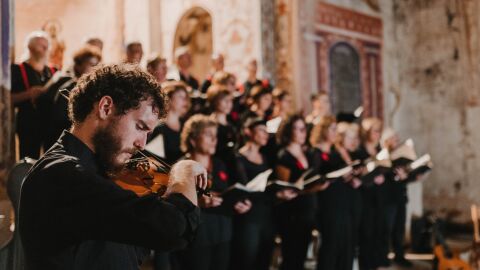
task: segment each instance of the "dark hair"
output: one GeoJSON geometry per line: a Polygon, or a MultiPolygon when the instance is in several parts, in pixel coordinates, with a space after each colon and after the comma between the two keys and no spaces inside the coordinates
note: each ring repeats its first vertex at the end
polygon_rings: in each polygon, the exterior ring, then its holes
{"type": "Polygon", "coordinates": [[[261,85],[257,85],[253,87],[252,88],[250,92],[250,98],[252,99],[252,103],[255,103],[259,101],[262,96],[269,94],[273,93],[272,92],[269,88],[266,88],[261,85]]]}
{"type": "Polygon", "coordinates": [[[73,59],[75,65],[80,65],[92,58],[97,58],[100,62],[102,58],[100,50],[92,45],[86,45],[74,53],[73,59]]]}
{"type": "Polygon", "coordinates": [[[207,95],[207,99],[208,105],[213,113],[213,111],[215,111],[218,104],[222,99],[231,95],[233,94],[229,91],[230,90],[225,89],[223,85],[213,85],[208,88],[206,95],[207,95]]]}
{"type": "Polygon", "coordinates": [[[231,79],[235,79],[235,76],[231,73],[223,71],[218,71],[220,72],[217,72],[213,75],[212,82],[213,85],[227,85],[229,80],[231,79]]]}
{"type": "Polygon", "coordinates": [[[287,96],[291,94],[286,90],[278,87],[273,90],[272,95],[274,99],[280,101],[282,100],[287,96]]]}
{"type": "Polygon", "coordinates": [[[324,90],[320,90],[315,94],[311,95],[311,99],[310,97],[311,101],[319,100],[318,99],[323,96],[328,96],[328,93],[324,90]]]}
{"type": "Polygon", "coordinates": [[[245,121],[243,125],[244,128],[253,129],[257,126],[262,125],[267,125],[267,121],[260,117],[248,117],[245,121]]]}
{"type": "MultiPolygon", "coordinates": [[[[129,51],[133,49],[133,47],[137,46],[142,47],[142,44],[140,42],[134,41],[136,42],[131,42],[126,45],[126,50],[129,51]]],[[[142,49],[143,51],[143,48],[142,49]]]]}
{"type": "Polygon", "coordinates": [[[159,109],[159,118],[163,116],[165,112],[165,99],[160,85],[153,76],[143,71],[137,65],[119,64],[102,66],[97,68],[92,72],[81,77],[76,86],[71,92],[69,98],[69,118],[74,124],[82,123],[92,111],[95,105],[103,96],[110,96],[113,101],[117,115],[125,114],[129,111],[138,108],[141,102],[152,98],[153,107],[159,109]]]}
{"type": "Polygon", "coordinates": [[[153,57],[152,57],[147,60],[147,70],[155,70],[158,66],[159,64],[164,63],[166,64],[166,59],[161,57],[162,56],[157,55],[153,57]]]}
{"type": "Polygon", "coordinates": [[[172,98],[174,94],[178,92],[183,91],[188,94],[187,87],[188,86],[184,83],[180,81],[167,81],[161,84],[162,90],[163,93],[170,99],[172,98]]]}
{"type": "Polygon", "coordinates": [[[278,144],[283,147],[287,146],[291,141],[293,136],[293,127],[294,123],[300,120],[305,123],[305,121],[302,115],[298,114],[294,114],[289,116],[284,120],[282,121],[279,127],[276,135],[276,139],[278,144]]]}

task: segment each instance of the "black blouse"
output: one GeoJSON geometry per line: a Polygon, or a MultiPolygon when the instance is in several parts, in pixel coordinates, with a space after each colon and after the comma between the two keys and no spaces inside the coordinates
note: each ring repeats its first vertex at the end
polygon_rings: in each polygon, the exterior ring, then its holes
{"type": "MultiPolygon", "coordinates": [[[[303,194],[305,195],[300,195],[293,199],[292,200],[280,203],[277,208],[279,215],[284,217],[293,216],[313,220],[316,212],[317,204],[314,194],[303,194]]],[[[286,148],[282,148],[278,153],[277,164],[286,168],[290,170],[290,176],[287,182],[296,182],[301,176],[308,168],[304,168],[301,162],[294,157],[286,148]]],[[[305,154],[311,167],[312,161],[312,156],[307,152],[305,154]]]]}
{"type": "MultiPolygon", "coordinates": [[[[343,179],[338,179],[330,184],[328,188],[318,193],[319,213],[322,216],[327,217],[320,219],[330,224],[335,223],[332,217],[336,217],[345,221],[347,218],[351,217],[353,210],[352,199],[353,189],[349,184],[344,182],[343,179]]],[[[332,146],[329,153],[325,152],[315,147],[312,151],[313,158],[315,162],[314,167],[317,172],[323,175],[345,167],[347,165],[339,153],[334,146],[332,146]]]]}
{"type": "MultiPolygon", "coordinates": [[[[232,236],[232,220],[230,216],[223,214],[226,212],[220,207],[213,208],[201,208],[201,221],[196,238],[192,244],[193,247],[209,246],[230,241],[232,236]]],[[[218,192],[220,193],[229,187],[232,183],[230,176],[224,163],[219,159],[212,157],[211,161],[212,163],[211,169],[209,172],[209,180],[211,180],[211,185],[210,189],[214,192],[218,192]]]]}
{"type": "Polygon", "coordinates": [[[159,135],[162,135],[164,141],[165,161],[170,164],[175,163],[178,159],[182,157],[183,154],[180,148],[180,141],[181,131],[176,131],[170,128],[166,123],[162,122],[154,129],[152,133],[149,137],[148,141],[152,140],[159,135]]]}
{"type": "MultiPolygon", "coordinates": [[[[252,203],[252,207],[247,213],[236,216],[239,220],[256,223],[261,222],[265,219],[269,219],[272,213],[271,212],[272,208],[273,198],[272,194],[265,192],[254,194],[251,198],[252,203]]],[[[270,168],[266,162],[265,156],[263,159],[264,162],[260,164],[255,163],[247,159],[243,154],[237,153],[236,157],[237,165],[237,170],[236,179],[238,183],[246,184],[253,179],[258,175],[263,172],[264,172],[270,168]]]]}

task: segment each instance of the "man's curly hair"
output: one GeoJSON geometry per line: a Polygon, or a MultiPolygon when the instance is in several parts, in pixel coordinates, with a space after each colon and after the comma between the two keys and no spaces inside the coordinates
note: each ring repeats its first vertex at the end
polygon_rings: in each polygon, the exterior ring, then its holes
{"type": "Polygon", "coordinates": [[[140,107],[140,102],[151,99],[153,107],[159,110],[159,118],[165,114],[165,99],[159,83],[152,76],[135,65],[121,64],[105,65],[97,68],[93,71],[81,77],[76,86],[71,92],[69,96],[69,118],[75,124],[82,123],[93,110],[95,103],[99,102],[102,97],[109,96],[112,98],[116,111],[117,116],[125,114],[129,111],[140,107]]]}

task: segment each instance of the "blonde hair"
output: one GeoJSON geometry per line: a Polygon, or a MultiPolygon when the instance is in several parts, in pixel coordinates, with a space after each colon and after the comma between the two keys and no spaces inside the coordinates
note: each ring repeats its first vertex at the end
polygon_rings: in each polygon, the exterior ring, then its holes
{"type": "Polygon", "coordinates": [[[334,116],[323,116],[313,128],[310,135],[310,143],[312,146],[325,141],[327,140],[328,132],[329,127],[333,124],[337,122],[334,116]]]}
{"type": "Polygon", "coordinates": [[[226,86],[227,85],[229,80],[231,79],[235,79],[235,76],[231,73],[223,71],[220,71],[215,73],[212,79],[212,85],[222,85],[226,86]]]}
{"type": "Polygon", "coordinates": [[[232,95],[232,93],[222,85],[213,85],[208,88],[206,95],[207,97],[208,106],[212,109],[210,110],[215,111],[219,101],[228,96],[232,95]]]}
{"type": "Polygon", "coordinates": [[[217,124],[215,120],[205,115],[200,114],[196,114],[191,117],[187,120],[181,133],[181,146],[180,144],[181,150],[185,153],[189,153],[193,152],[194,148],[193,144],[191,143],[192,139],[194,141],[198,139],[200,135],[205,129],[209,127],[213,127],[217,128],[217,124]]]}
{"type": "Polygon", "coordinates": [[[343,146],[345,137],[349,134],[352,134],[358,138],[360,133],[360,128],[358,124],[354,123],[341,122],[337,124],[337,138],[336,143],[343,146]]]}
{"type": "Polygon", "coordinates": [[[379,125],[381,130],[382,126],[382,122],[379,118],[373,117],[368,117],[370,118],[365,118],[361,123],[361,138],[363,142],[367,142],[369,140],[370,136],[371,133],[375,126],[379,125]]]}

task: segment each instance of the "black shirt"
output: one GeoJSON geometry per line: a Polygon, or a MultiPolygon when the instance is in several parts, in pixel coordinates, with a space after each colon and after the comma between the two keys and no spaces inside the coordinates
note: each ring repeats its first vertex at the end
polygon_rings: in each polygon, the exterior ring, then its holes
{"type": "Polygon", "coordinates": [[[47,151],[57,140],[63,132],[63,130],[69,130],[71,126],[71,122],[68,116],[68,98],[62,95],[67,95],[76,85],[76,78],[69,75],[65,73],[65,76],[59,77],[57,81],[47,90],[55,93],[52,101],[52,105],[49,117],[49,121],[47,129],[45,133],[45,141],[44,146],[47,151]],[[66,91],[63,94],[59,91],[66,91]]]}
{"type": "Polygon", "coordinates": [[[191,240],[199,222],[199,209],[181,194],[172,194],[164,200],[154,195],[139,197],[133,192],[122,189],[109,179],[105,178],[93,152],[80,140],[68,132],[64,132],[58,141],[43,157],[39,159],[27,176],[21,190],[19,227],[28,269],[79,269],[74,266],[89,266],[82,269],[138,269],[138,263],[142,253],[136,246],[165,250],[183,247],[191,240]]]}
{"type": "MultiPolygon", "coordinates": [[[[260,223],[266,220],[271,219],[273,202],[273,194],[266,192],[258,192],[251,196],[252,205],[251,209],[247,213],[240,215],[236,216],[237,220],[255,223],[260,223]]],[[[237,167],[236,182],[238,182],[245,185],[261,173],[271,168],[267,164],[265,156],[263,158],[263,163],[259,164],[253,162],[247,159],[243,154],[237,153],[236,158],[237,167]]]]}
{"type": "Polygon", "coordinates": [[[194,90],[200,90],[199,88],[199,84],[198,80],[191,75],[187,77],[185,76],[180,72],[179,71],[180,79],[180,80],[187,84],[189,86],[194,90]]]}
{"type": "MultiPolygon", "coordinates": [[[[46,123],[54,93],[48,92],[41,95],[33,102],[30,100],[26,100],[15,105],[18,109],[17,120],[17,130],[32,130],[32,126],[41,127],[45,121],[46,123]]],[[[38,72],[26,62],[23,62],[29,87],[45,85],[53,75],[54,70],[53,70],[46,66],[44,68],[41,72],[38,72]]],[[[25,82],[22,76],[20,65],[14,64],[11,67],[11,85],[12,93],[21,93],[27,91],[25,82]]]]}
{"type": "Polygon", "coordinates": [[[163,135],[163,142],[165,154],[165,160],[168,164],[172,164],[176,162],[180,158],[181,158],[183,154],[180,148],[180,139],[181,133],[180,131],[176,131],[170,128],[166,123],[162,122],[154,129],[148,140],[150,141],[159,135],[163,135]]]}

